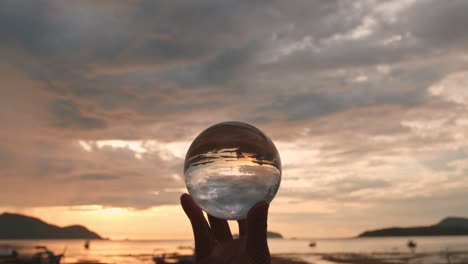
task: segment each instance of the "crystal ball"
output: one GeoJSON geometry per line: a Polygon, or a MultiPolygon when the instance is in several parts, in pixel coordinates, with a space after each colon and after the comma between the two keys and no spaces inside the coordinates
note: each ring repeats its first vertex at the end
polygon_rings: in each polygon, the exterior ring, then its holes
{"type": "Polygon", "coordinates": [[[205,212],[220,219],[233,220],[245,219],[251,207],[261,200],[272,201],[279,188],[281,177],[281,162],[279,154],[274,144],[268,136],[254,126],[239,122],[224,122],[212,126],[203,131],[192,143],[185,157],[184,171],[185,181],[188,191],[194,200],[205,212]]]}

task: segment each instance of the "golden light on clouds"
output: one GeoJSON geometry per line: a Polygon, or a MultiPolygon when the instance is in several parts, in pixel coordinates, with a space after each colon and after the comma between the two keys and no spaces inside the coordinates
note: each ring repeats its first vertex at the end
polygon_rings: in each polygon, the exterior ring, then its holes
{"type": "Polygon", "coordinates": [[[168,160],[176,158],[181,158],[185,157],[185,153],[190,143],[189,141],[161,142],[154,140],[101,140],[91,141],[79,140],[78,143],[85,151],[89,152],[93,151],[93,148],[101,149],[105,147],[110,147],[116,149],[127,149],[134,152],[135,158],[141,159],[143,154],[150,152],[159,152],[160,157],[164,160],[168,160]]]}

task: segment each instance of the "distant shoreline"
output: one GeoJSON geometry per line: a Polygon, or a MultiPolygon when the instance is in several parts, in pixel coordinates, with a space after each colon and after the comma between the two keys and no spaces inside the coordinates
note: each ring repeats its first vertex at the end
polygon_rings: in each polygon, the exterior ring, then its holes
{"type": "Polygon", "coordinates": [[[103,237],[83,226],[79,225],[73,225],[61,227],[47,223],[37,218],[31,217],[25,215],[9,213],[4,213],[0,215],[0,239],[9,240],[20,240],[43,239],[70,239],[101,240],[103,237]]]}
{"type": "MultiPolygon", "coordinates": [[[[115,239],[107,238],[97,239],[75,238],[0,238],[0,241],[48,241],[61,240],[63,241],[68,240],[72,241],[87,240],[93,241],[126,242],[178,242],[176,241],[185,242],[193,242],[193,238],[177,239],[115,239]]],[[[464,237],[468,237],[468,233],[464,235],[460,235],[452,236],[448,235],[426,236],[380,236],[358,237],[330,238],[285,238],[281,239],[273,238],[268,238],[268,240],[272,240],[301,241],[326,241],[353,240],[376,239],[384,239],[405,238],[405,237],[414,239],[421,238],[429,238],[433,237],[438,238],[464,237]]]]}
{"type": "Polygon", "coordinates": [[[402,237],[425,236],[459,236],[468,235],[468,218],[456,217],[447,217],[438,223],[434,225],[428,226],[404,227],[393,227],[374,230],[366,231],[357,236],[359,237],[402,237]]]}

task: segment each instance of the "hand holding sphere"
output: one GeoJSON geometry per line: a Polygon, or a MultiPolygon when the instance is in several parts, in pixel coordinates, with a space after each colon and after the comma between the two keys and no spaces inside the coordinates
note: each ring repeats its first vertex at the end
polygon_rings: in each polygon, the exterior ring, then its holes
{"type": "Polygon", "coordinates": [[[274,144],[266,135],[256,128],[245,123],[233,122],[227,122],[215,125],[202,132],[194,141],[187,152],[184,168],[185,179],[188,191],[192,195],[184,194],[181,198],[181,204],[191,223],[195,239],[195,259],[198,264],[238,263],[253,264],[270,264],[270,256],[267,241],[267,218],[269,205],[278,190],[281,178],[281,163],[279,155],[274,144]],[[233,239],[226,219],[239,221],[239,238],[233,239]],[[206,211],[208,215],[209,225],[203,214],[202,209],[206,211]]]}
{"type": "Polygon", "coordinates": [[[201,133],[193,142],[186,155],[184,167],[185,180],[188,191],[199,206],[210,215],[223,219],[236,220],[245,219],[250,208],[256,203],[262,200],[271,202],[279,188],[281,177],[281,163],[278,151],[272,141],[260,130],[248,124],[237,122],[226,122],[212,126],[201,133]]]}

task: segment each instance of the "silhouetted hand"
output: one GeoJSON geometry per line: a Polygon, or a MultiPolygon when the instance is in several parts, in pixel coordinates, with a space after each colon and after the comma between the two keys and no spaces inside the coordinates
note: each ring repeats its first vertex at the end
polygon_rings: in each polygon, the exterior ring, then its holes
{"type": "Polygon", "coordinates": [[[269,203],[265,201],[259,202],[250,209],[247,219],[239,221],[239,238],[233,239],[228,223],[224,220],[208,215],[209,225],[204,216],[201,209],[188,194],[181,195],[181,203],[184,210],[190,220],[193,230],[195,242],[195,262],[198,264],[221,264],[225,263],[236,264],[270,264],[270,255],[267,242],[267,219],[269,203]]]}

